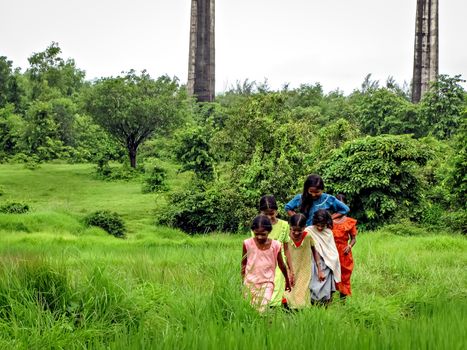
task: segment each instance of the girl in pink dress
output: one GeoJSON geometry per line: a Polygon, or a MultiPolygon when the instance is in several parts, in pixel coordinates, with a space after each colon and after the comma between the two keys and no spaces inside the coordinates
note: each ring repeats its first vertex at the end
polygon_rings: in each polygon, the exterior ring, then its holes
{"type": "Polygon", "coordinates": [[[274,283],[276,266],[278,265],[282,272],[285,278],[285,290],[290,291],[291,289],[286,267],[283,260],[281,252],[281,242],[268,238],[269,233],[272,231],[272,224],[269,218],[264,215],[258,215],[252,222],[251,228],[255,237],[244,240],[243,245],[242,270],[242,275],[243,283],[246,288],[247,295],[251,296],[251,304],[261,312],[265,311],[266,307],[271,300],[275,285],[274,283]]]}

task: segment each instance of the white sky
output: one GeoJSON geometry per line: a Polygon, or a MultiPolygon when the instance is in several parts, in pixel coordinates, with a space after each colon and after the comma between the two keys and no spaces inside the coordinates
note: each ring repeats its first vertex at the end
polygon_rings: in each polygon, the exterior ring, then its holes
{"type": "MultiPolygon", "coordinates": [[[[216,0],[216,92],[222,92],[237,81],[247,79],[262,82],[266,77],[272,89],[277,89],[287,82],[292,88],[304,84],[321,83],[326,92],[340,87],[346,94],[359,87],[368,73],[383,83],[388,76],[393,76],[398,83],[410,82],[412,75],[416,0],[216,0]]],[[[42,51],[54,41],[59,43],[63,58],[73,58],[79,68],[85,70],[87,79],[117,75],[132,68],[138,71],[145,69],[154,77],[164,74],[177,77],[185,84],[187,76],[189,36],[190,0],[0,0],[0,55],[12,60],[14,67],[28,68],[27,58],[33,53],[42,51]]],[[[467,0],[440,0],[440,74],[460,74],[467,79],[467,0]]]]}

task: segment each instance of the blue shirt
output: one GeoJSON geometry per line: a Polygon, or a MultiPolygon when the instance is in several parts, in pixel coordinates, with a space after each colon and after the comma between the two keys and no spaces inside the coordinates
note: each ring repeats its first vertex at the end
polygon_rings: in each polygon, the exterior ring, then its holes
{"type": "MultiPolygon", "coordinates": [[[[308,213],[306,222],[307,226],[311,226],[313,217],[316,211],[320,209],[324,209],[345,215],[350,211],[349,207],[335,197],[326,193],[322,193],[320,197],[312,202],[311,206],[308,213]]],[[[285,211],[294,210],[301,207],[301,202],[302,194],[297,194],[294,198],[285,205],[285,211]]]]}

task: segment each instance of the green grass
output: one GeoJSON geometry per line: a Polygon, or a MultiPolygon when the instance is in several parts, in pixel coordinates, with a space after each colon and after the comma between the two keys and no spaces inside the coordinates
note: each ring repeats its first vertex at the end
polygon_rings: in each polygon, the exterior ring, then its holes
{"type": "MultiPolygon", "coordinates": [[[[73,165],[47,164],[33,171],[14,165],[0,165],[0,182],[5,192],[0,201],[17,200],[28,202],[33,208],[32,212],[20,215],[0,214],[0,347],[8,349],[175,349],[313,348],[328,349],[340,348],[359,349],[464,349],[467,343],[465,328],[467,311],[467,242],[465,237],[446,233],[405,236],[394,234],[398,227],[359,235],[354,251],[355,269],[353,280],[353,295],[345,305],[335,301],[328,309],[311,308],[295,314],[274,310],[266,315],[259,315],[241,296],[240,263],[242,235],[216,235],[190,237],[175,229],[153,226],[151,216],[161,195],[143,195],[137,182],[104,182],[92,178],[92,165],[73,165]],[[82,219],[85,214],[98,209],[115,210],[124,216],[131,229],[127,239],[117,239],[99,229],[86,227],[82,219]]],[[[178,187],[184,181],[173,174],[178,187]]]]}

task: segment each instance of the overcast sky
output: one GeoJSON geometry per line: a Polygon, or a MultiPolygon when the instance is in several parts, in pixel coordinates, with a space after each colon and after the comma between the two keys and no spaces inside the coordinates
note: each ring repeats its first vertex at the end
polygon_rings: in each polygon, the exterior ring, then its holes
{"type": "MultiPolygon", "coordinates": [[[[326,92],[339,88],[347,94],[359,87],[367,74],[371,73],[373,78],[384,82],[388,76],[393,76],[398,83],[408,82],[412,79],[416,0],[216,0],[216,92],[222,92],[237,81],[254,80],[262,82],[266,77],[271,88],[277,89],[287,82],[292,87],[320,82],[326,92]]],[[[24,71],[28,66],[27,58],[33,53],[42,51],[54,41],[59,43],[63,58],[73,58],[79,68],[85,70],[87,79],[119,75],[122,71],[146,69],[154,78],[163,74],[177,77],[185,84],[187,76],[189,38],[190,0],[0,0],[0,56],[5,56],[24,71]]],[[[467,0],[439,0],[440,73],[467,77],[467,0]]]]}

